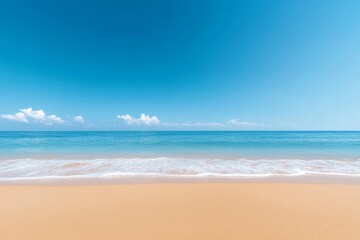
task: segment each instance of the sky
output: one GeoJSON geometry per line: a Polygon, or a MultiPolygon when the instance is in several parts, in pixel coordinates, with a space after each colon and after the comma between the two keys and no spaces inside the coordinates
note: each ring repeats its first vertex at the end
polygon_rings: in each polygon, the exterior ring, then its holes
{"type": "Polygon", "coordinates": [[[321,1],[317,0],[245,0],[176,0],[86,1],[35,1],[0,1],[0,130],[360,130],[360,0],[321,1]]]}

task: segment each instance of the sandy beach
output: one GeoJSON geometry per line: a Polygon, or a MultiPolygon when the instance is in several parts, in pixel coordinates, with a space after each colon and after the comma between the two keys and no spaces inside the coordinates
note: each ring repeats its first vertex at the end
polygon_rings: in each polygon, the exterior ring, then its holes
{"type": "Polygon", "coordinates": [[[0,239],[13,240],[41,240],[50,239],[54,240],[105,239],[151,240],[172,239],[278,239],[337,239],[360,239],[360,185],[276,183],[154,183],[149,184],[84,185],[80,186],[0,186],[0,239]]]}

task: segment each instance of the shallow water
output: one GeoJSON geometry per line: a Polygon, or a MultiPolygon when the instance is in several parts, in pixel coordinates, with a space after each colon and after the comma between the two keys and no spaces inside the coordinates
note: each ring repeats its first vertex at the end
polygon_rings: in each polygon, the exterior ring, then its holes
{"type": "Polygon", "coordinates": [[[338,176],[360,176],[360,132],[284,132],[279,132],[0,132],[0,180],[19,179],[46,178],[94,177],[159,176],[169,176],[195,178],[210,177],[254,177],[315,175],[338,176]]]}

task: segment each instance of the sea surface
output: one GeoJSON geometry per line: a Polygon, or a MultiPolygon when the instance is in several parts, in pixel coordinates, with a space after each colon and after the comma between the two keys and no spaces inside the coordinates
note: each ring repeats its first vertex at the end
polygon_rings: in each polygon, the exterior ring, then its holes
{"type": "Polygon", "coordinates": [[[330,132],[267,131],[211,132],[198,131],[192,132],[134,132],[0,132],[0,181],[41,179],[98,178],[106,178],[110,179],[139,176],[149,176],[191,178],[260,178],[272,176],[345,176],[360,177],[360,132],[344,132],[338,131],[330,132]]]}

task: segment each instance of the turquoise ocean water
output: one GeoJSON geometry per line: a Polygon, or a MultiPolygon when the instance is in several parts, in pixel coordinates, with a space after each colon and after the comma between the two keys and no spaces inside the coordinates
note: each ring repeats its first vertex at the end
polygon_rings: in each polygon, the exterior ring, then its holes
{"type": "Polygon", "coordinates": [[[317,175],[360,176],[360,132],[289,132],[285,131],[273,132],[249,132],[242,132],[0,132],[0,181],[17,179],[58,178],[111,178],[131,176],[170,176],[191,178],[212,177],[247,177],[317,175]]]}

